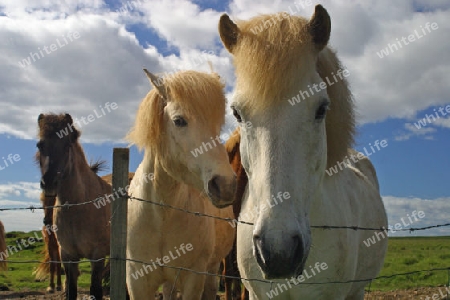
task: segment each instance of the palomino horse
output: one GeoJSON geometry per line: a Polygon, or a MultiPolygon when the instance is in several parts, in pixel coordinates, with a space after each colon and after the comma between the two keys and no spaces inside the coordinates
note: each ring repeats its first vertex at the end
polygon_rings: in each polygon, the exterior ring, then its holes
{"type": "Polygon", "coordinates": [[[252,124],[241,128],[240,154],[249,181],[243,198],[240,217],[255,225],[239,224],[237,228],[237,246],[239,270],[244,278],[273,280],[273,284],[257,281],[243,282],[250,293],[250,299],[265,299],[279,294],[278,299],[364,299],[364,287],[369,281],[357,281],[376,277],[382,267],[387,247],[387,238],[368,248],[362,242],[373,235],[372,231],[342,229],[328,230],[314,227],[324,225],[374,227],[387,227],[387,219],[375,176],[363,172],[372,170],[370,161],[362,155],[357,155],[357,163],[353,164],[355,157],[349,150],[353,142],[354,130],[354,105],[345,76],[348,71],[342,69],[335,53],[327,46],[331,29],[330,17],[322,6],[317,5],[311,20],[283,13],[259,16],[236,24],[226,15],[221,16],[219,30],[223,44],[234,57],[236,84],[232,106],[234,115],[241,124],[252,124]],[[339,163],[348,166],[334,175],[328,175],[325,171],[339,163]],[[261,32],[256,34],[251,29],[260,24],[271,24],[261,32]],[[347,283],[310,285],[309,282],[354,281],[347,283]]]}
{"type": "Polygon", "coordinates": [[[3,261],[6,257],[2,254],[1,253],[6,253],[7,248],[6,241],[6,236],[4,227],[2,222],[0,221],[0,271],[2,270],[6,270],[7,268],[7,263],[4,261],[3,261]]]}
{"type": "MultiPolygon", "coordinates": [[[[55,115],[51,114],[40,114],[38,118],[39,132],[39,141],[37,145],[39,152],[37,156],[42,173],[41,186],[47,196],[56,196],[56,205],[71,204],[76,204],[112,195],[111,186],[106,183],[92,170],[87,162],[81,146],[78,141],[80,132],[74,127],[72,117],[68,114],[55,115]],[[65,132],[69,134],[56,135],[65,132]]],[[[57,238],[60,248],[61,259],[66,262],[64,266],[66,276],[65,287],[66,299],[73,300],[77,299],[77,282],[79,274],[78,263],[71,263],[66,261],[77,261],[83,258],[100,261],[91,262],[91,279],[90,294],[97,299],[102,299],[102,287],[101,282],[105,256],[109,254],[110,244],[110,229],[109,224],[111,213],[109,204],[97,208],[92,204],[88,204],[54,209],[53,223],[57,226],[57,238]]]]}
{"type": "Polygon", "coordinates": [[[225,113],[225,98],[223,92],[223,85],[216,74],[209,74],[192,71],[179,72],[162,80],[145,70],[153,88],[143,100],[138,110],[135,124],[127,138],[145,152],[143,160],[139,166],[132,181],[129,192],[131,198],[128,204],[128,225],[127,258],[147,263],[127,261],[127,285],[132,299],[145,299],[154,294],[160,285],[166,282],[182,292],[183,299],[215,299],[217,290],[217,278],[213,276],[204,276],[188,271],[182,271],[169,267],[180,267],[202,272],[217,273],[221,259],[227,255],[233,244],[234,230],[227,222],[192,215],[184,212],[137,201],[133,197],[170,205],[191,211],[232,218],[232,208],[216,209],[232,204],[236,181],[235,175],[228,162],[224,145],[213,140],[219,136],[225,113]],[[140,184],[147,174],[154,174],[154,179],[150,183],[140,184]],[[199,148],[203,153],[196,152],[199,148]]]}

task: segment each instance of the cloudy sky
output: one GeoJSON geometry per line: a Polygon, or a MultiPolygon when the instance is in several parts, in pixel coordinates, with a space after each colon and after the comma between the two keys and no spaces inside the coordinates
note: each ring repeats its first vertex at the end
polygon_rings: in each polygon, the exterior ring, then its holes
{"type": "MultiPolygon", "coordinates": [[[[111,164],[112,148],[124,146],[123,138],[131,126],[139,103],[151,87],[141,69],[145,67],[155,73],[169,73],[184,69],[209,71],[208,60],[225,81],[227,95],[231,95],[234,83],[234,71],[230,56],[221,44],[217,30],[219,16],[226,11],[233,19],[246,19],[259,14],[283,11],[309,18],[317,1],[257,1],[243,0],[226,1],[180,0],[137,0],[133,1],[69,0],[0,0],[0,160],[0,207],[17,207],[31,204],[39,205],[39,172],[33,162],[36,140],[38,115],[42,112],[67,112],[78,119],[97,113],[94,121],[83,124],[81,141],[89,158],[105,158],[111,164]],[[118,108],[107,111],[104,107],[115,102],[118,108]]],[[[424,226],[448,222],[450,207],[450,160],[449,156],[450,110],[450,44],[449,39],[450,1],[396,1],[394,7],[391,1],[337,1],[325,0],[321,2],[331,15],[332,27],[330,43],[350,73],[348,79],[355,97],[358,111],[358,135],[355,147],[359,152],[384,139],[388,145],[370,156],[377,170],[390,224],[394,225],[416,210],[424,211],[425,217],[411,226],[424,226]]],[[[7,231],[39,229],[43,211],[0,212],[7,231]]],[[[413,235],[450,235],[450,227],[419,232],[413,235]]],[[[143,156],[132,147],[130,170],[135,170],[143,156]]],[[[227,129],[235,126],[233,117],[227,116],[227,129]]]]}

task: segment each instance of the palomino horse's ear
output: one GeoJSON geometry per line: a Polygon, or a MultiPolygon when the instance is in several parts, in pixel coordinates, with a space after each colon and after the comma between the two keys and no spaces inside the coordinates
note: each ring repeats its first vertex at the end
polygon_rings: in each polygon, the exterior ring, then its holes
{"type": "Polygon", "coordinates": [[[312,37],[313,42],[315,43],[316,47],[319,51],[323,49],[327,44],[329,40],[330,36],[331,28],[331,21],[328,12],[324,9],[322,5],[316,5],[314,14],[311,19],[309,23],[309,31],[312,37]]]}
{"type": "Polygon", "coordinates": [[[163,98],[163,99],[167,100],[167,93],[165,85],[164,87],[163,79],[156,76],[144,68],[143,70],[150,81],[152,85],[163,98]]]}
{"type": "Polygon", "coordinates": [[[233,48],[236,46],[238,39],[240,31],[236,24],[233,22],[227,14],[223,14],[220,19],[219,24],[219,33],[222,41],[224,45],[231,54],[233,52],[233,48]]]}

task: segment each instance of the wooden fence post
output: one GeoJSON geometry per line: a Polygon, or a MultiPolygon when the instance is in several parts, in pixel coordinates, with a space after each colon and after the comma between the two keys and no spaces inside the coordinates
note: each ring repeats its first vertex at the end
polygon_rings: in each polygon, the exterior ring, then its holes
{"type": "MultiPolygon", "coordinates": [[[[116,300],[126,300],[126,260],[125,262],[126,254],[127,226],[127,204],[128,200],[127,195],[123,196],[118,192],[120,198],[114,200],[111,205],[112,218],[111,219],[110,257],[120,259],[111,259],[111,271],[110,294],[111,299],[116,300]]],[[[129,158],[129,148],[113,148],[113,167],[112,182],[113,192],[125,188],[128,184],[129,158]]]]}

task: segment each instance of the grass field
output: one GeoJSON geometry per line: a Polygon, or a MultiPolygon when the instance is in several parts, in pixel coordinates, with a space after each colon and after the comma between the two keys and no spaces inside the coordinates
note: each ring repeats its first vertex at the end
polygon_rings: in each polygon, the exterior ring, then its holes
{"type": "MultiPolygon", "coordinates": [[[[0,272],[0,290],[5,286],[10,290],[19,290],[24,288],[28,289],[43,290],[48,286],[48,281],[40,282],[36,282],[32,273],[36,269],[39,264],[37,263],[9,263],[7,272],[0,272]]],[[[26,247],[22,246],[22,250],[17,252],[13,251],[7,259],[13,261],[43,260],[43,256],[42,251],[45,243],[42,240],[26,247]]],[[[27,233],[19,232],[11,232],[7,233],[7,245],[14,246],[19,250],[16,241],[23,239],[27,239],[30,237],[35,237],[43,238],[40,230],[27,233]]],[[[88,288],[90,284],[90,265],[88,261],[79,265],[80,267],[81,275],[79,279],[79,286],[88,288]]]]}
{"type": "MultiPolygon", "coordinates": [[[[383,269],[380,275],[388,275],[418,270],[422,270],[436,268],[444,268],[450,266],[450,237],[414,237],[410,238],[390,238],[388,252],[383,269]]],[[[372,283],[371,290],[379,290],[386,291],[390,290],[409,289],[419,287],[441,286],[448,285],[449,281],[450,271],[436,271],[434,272],[424,272],[417,274],[377,280],[372,283]]],[[[8,271],[0,273],[0,291],[6,287],[10,290],[17,291],[23,289],[28,289],[43,290],[48,286],[48,282],[35,282],[34,277],[32,273],[38,265],[37,263],[10,263],[8,266],[8,271]]],[[[40,260],[43,258],[41,252],[44,246],[42,240],[26,248],[22,246],[23,250],[11,253],[7,260],[17,261],[40,260]]],[[[30,237],[42,237],[41,233],[37,231],[28,233],[18,232],[11,232],[7,234],[7,245],[16,246],[16,241],[22,238],[27,239],[30,237]]],[[[80,264],[81,275],[79,281],[79,286],[83,288],[88,288],[90,279],[89,275],[90,265],[88,262],[80,264]]]]}
{"type": "MultiPolygon", "coordinates": [[[[450,237],[423,237],[389,238],[388,251],[382,271],[380,276],[407,272],[417,270],[423,270],[437,268],[445,268],[450,267],[450,237]]],[[[423,272],[416,274],[396,277],[388,279],[380,279],[373,282],[371,286],[371,290],[388,290],[407,289],[419,287],[438,286],[449,285],[450,271],[435,271],[433,272],[423,272]]]]}

